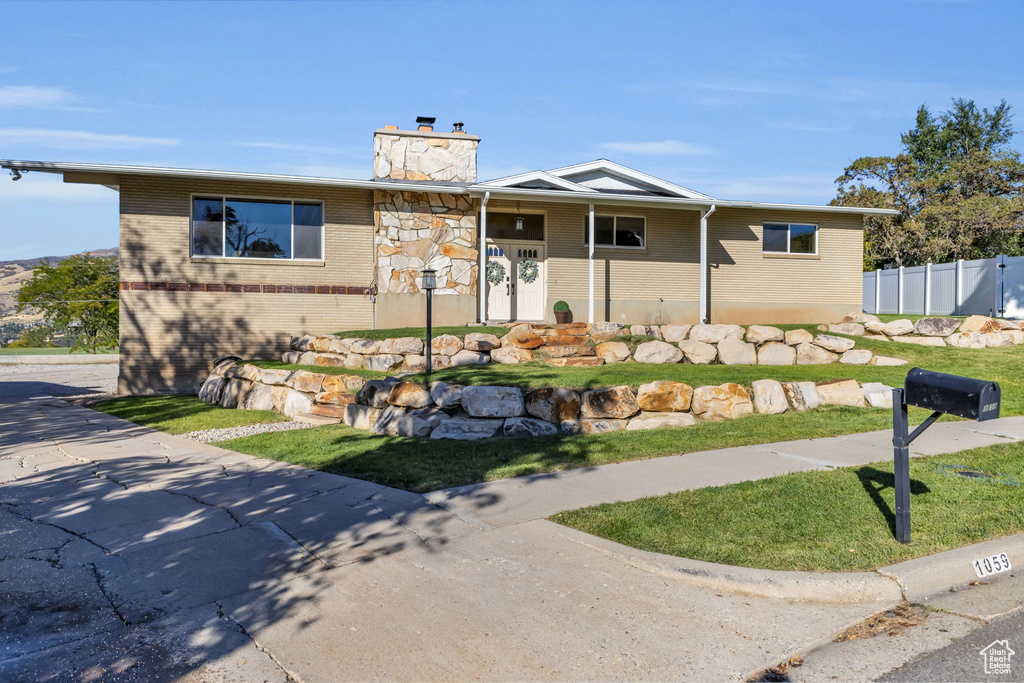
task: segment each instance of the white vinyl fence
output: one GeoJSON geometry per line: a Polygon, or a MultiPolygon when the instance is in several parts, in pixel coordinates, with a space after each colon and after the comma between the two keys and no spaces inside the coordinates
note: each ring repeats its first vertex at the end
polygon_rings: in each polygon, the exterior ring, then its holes
{"type": "Polygon", "coordinates": [[[1009,318],[1024,318],[1024,257],[1009,257],[1000,255],[995,258],[885,270],[863,273],[863,310],[870,313],[931,315],[985,315],[1009,318]]]}

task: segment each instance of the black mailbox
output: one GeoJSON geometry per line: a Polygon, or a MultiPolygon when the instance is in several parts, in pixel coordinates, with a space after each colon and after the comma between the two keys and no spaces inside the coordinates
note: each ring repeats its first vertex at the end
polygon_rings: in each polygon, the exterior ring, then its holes
{"type": "Polygon", "coordinates": [[[999,418],[1001,389],[998,383],[988,381],[914,368],[907,375],[905,380],[904,401],[908,405],[979,421],[999,418]]]}

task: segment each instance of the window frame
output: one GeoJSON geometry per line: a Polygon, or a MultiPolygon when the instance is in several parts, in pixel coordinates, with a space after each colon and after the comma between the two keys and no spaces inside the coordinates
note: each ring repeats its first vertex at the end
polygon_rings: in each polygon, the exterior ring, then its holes
{"type": "MultiPolygon", "coordinates": [[[[617,239],[617,235],[618,229],[617,224],[618,218],[628,218],[641,219],[643,222],[643,246],[635,246],[595,243],[594,249],[605,249],[644,250],[648,249],[648,245],[646,215],[620,214],[600,214],[595,212],[594,217],[596,225],[597,218],[613,218],[613,224],[612,231],[613,237],[613,241],[617,239]]],[[[589,248],[588,240],[590,231],[589,218],[589,214],[586,214],[584,224],[584,247],[589,248]]],[[[595,224],[595,239],[597,233],[595,224]]]]}
{"type": "Polygon", "coordinates": [[[228,259],[232,261],[265,263],[297,262],[314,263],[325,263],[325,253],[326,213],[325,201],[321,199],[306,198],[274,197],[262,195],[223,194],[214,192],[192,192],[189,196],[189,257],[196,259],[228,259]],[[222,200],[222,217],[226,210],[226,203],[228,198],[246,201],[289,202],[291,209],[291,216],[289,254],[294,254],[295,203],[310,204],[317,204],[321,207],[322,223],[320,227],[320,258],[277,258],[230,256],[226,254],[226,222],[223,217],[221,221],[222,235],[222,253],[218,255],[194,254],[193,228],[194,222],[194,204],[196,198],[211,199],[218,197],[222,200]]]}
{"type": "Polygon", "coordinates": [[[762,235],[761,239],[762,247],[762,254],[769,255],[776,255],[800,257],[807,257],[818,256],[819,248],[819,238],[820,228],[819,224],[792,222],[786,222],[766,220],[762,222],[762,235]],[[814,252],[791,252],[792,227],[795,225],[800,226],[812,226],[814,229],[814,252]],[[786,251],[770,251],[765,249],[765,225],[781,226],[785,225],[787,229],[786,233],[787,237],[786,251]]]}

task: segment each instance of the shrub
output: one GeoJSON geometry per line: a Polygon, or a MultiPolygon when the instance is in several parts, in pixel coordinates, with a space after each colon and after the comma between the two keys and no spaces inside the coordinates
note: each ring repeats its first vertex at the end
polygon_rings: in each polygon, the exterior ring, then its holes
{"type": "Polygon", "coordinates": [[[568,304],[564,301],[559,301],[554,304],[553,308],[554,312],[568,312],[570,309],[568,304]]]}

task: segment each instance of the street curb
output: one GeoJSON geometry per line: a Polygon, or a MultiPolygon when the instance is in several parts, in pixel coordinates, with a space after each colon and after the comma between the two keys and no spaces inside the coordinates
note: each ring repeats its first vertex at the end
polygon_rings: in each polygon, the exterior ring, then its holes
{"type": "Polygon", "coordinates": [[[1005,551],[1014,566],[1024,562],[1024,532],[918,558],[880,568],[874,571],[829,573],[756,569],[695,560],[636,549],[564,526],[559,534],[567,539],[640,569],[709,589],[775,599],[824,603],[847,603],[877,601],[895,605],[905,598],[910,602],[926,604],[929,598],[978,580],[971,563],[976,559],[1005,551]]]}
{"type": "Polygon", "coordinates": [[[0,355],[0,365],[80,365],[103,364],[119,364],[119,354],[109,354],[73,354],[49,355],[45,354],[35,355],[22,355],[18,354],[8,355],[0,355]]]}

